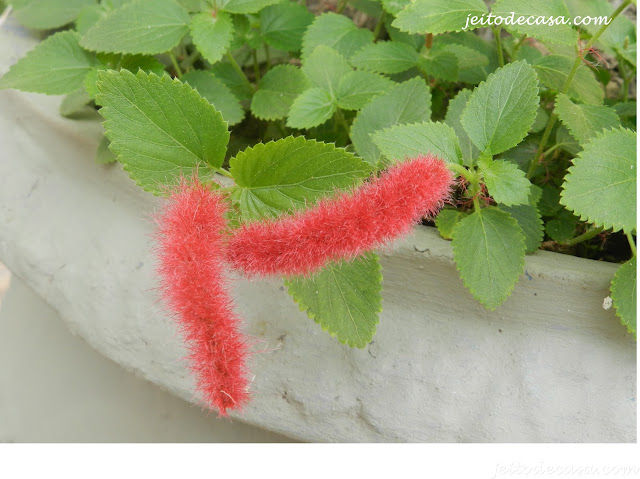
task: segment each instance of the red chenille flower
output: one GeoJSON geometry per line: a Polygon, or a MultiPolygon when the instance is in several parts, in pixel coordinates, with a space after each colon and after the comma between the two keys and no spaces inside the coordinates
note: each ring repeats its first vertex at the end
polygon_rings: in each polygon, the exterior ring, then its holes
{"type": "Polygon", "coordinates": [[[240,409],[249,398],[247,372],[245,364],[248,348],[245,338],[239,329],[239,319],[232,310],[232,301],[225,286],[226,279],[223,267],[225,252],[226,205],[223,197],[195,181],[190,184],[184,180],[173,192],[162,212],[155,218],[158,225],[156,236],[163,299],[176,316],[190,349],[190,366],[197,378],[198,388],[204,396],[209,407],[218,409],[220,415],[225,416],[227,409],[240,409]]]}
{"type": "Polygon", "coordinates": [[[327,262],[343,259],[349,260],[388,241],[406,235],[423,216],[434,216],[449,196],[454,177],[443,161],[431,156],[421,156],[391,167],[379,177],[365,184],[353,192],[341,193],[334,197],[322,200],[314,207],[283,218],[250,223],[238,229],[230,240],[228,253],[231,264],[251,275],[309,275],[323,267],[327,262]]]}

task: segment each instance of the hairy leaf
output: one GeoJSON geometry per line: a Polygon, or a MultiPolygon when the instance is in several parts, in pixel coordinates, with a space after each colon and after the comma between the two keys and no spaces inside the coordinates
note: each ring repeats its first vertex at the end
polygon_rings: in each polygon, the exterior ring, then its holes
{"type": "Polygon", "coordinates": [[[343,76],[340,81],[336,93],[337,101],[337,105],[341,108],[349,110],[357,110],[361,108],[373,98],[388,91],[395,84],[391,80],[371,72],[363,71],[353,71],[343,76]]]}
{"type": "Polygon", "coordinates": [[[326,90],[319,88],[311,88],[306,90],[296,98],[291,106],[287,122],[287,126],[299,129],[305,129],[320,125],[328,120],[333,115],[337,108],[334,97],[326,90]]]}
{"type": "Polygon", "coordinates": [[[219,61],[229,49],[233,35],[233,24],[230,15],[224,12],[218,12],[215,17],[210,13],[201,13],[194,16],[191,20],[190,26],[191,36],[194,44],[205,59],[213,64],[219,61]]]}
{"type": "Polygon", "coordinates": [[[239,101],[225,84],[214,76],[210,71],[194,70],[182,76],[181,80],[194,88],[222,114],[223,118],[230,125],[235,125],[243,120],[245,113],[239,101]]]}
{"type": "Polygon", "coordinates": [[[344,56],[339,53],[334,49],[323,45],[320,45],[311,53],[306,58],[302,66],[302,70],[313,85],[329,92],[334,97],[341,79],[353,70],[344,56]]]}
{"type": "Polygon", "coordinates": [[[256,117],[267,120],[273,120],[286,117],[289,113],[291,106],[298,95],[299,95],[309,87],[309,83],[304,74],[300,69],[293,65],[278,65],[267,72],[260,82],[259,87],[252,99],[251,106],[251,110],[256,117]]]}
{"type": "Polygon", "coordinates": [[[489,158],[481,160],[478,165],[488,190],[488,191],[497,203],[501,203],[508,206],[512,205],[525,204],[528,202],[530,182],[525,176],[524,172],[511,162],[502,160],[493,160],[489,158]]]}
{"type": "Polygon", "coordinates": [[[597,105],[581,105],[573,103],[567,95],[559,94],[556,100],[555,111],[562,122],[567,128],[573,136],[581,145],[585,143],[599,132],[620,126],[620,121],[618,116],[614,110],[608,107],[597,105]]]}

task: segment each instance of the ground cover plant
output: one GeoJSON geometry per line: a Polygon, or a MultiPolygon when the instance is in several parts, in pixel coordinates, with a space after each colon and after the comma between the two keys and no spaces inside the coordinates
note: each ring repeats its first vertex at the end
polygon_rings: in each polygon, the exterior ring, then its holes
{"type": "MultiPolygon", "coordinates": [[[[631,0],[613,5],[605,0],[500,0],[486,3],[482,0],[342,0],[338,5],[272,0],[13,0],[11,13],[26,27],[45,31],[44,40],[0,78],[0,87],[64,96],[60,113],[71,117],[86,108],[97,108],[105,119],[105,136],[96,156],[100,163],[119,161],[137,184],[154,195],[185,194],[185,178],[229,201],[221,224],[236,237],[255,224],[266,226],[281,220],[280,238],[294,226],[285,222],[341,194],[356,195],[390,167],[417,158],[440,158],[457,180],[446,207],[424,220],[452,242],[455,261],[463,284],[484,307],[494,309],[507,299],[524,270],[524,255],[543,249],[621,263],[611,285],[611,300],[622,325],[636,333],[636,32],[628,13],[631,0]],[[506,18],[513,14],[540,18],[609,17],[607,23],[469,25],[470,17],[485,18],[490,13],[506,18]],[[227,178],[223,185],[214,179],[216,174],[227,178]]],[[[343,344],[364,348],[374,335],[382,302],[380,262],[370,245],[353,256],[323,258],[320,271],[297,270],[274,263],[271,272],[284,274],[287,289],[300,308],[343,344]]],[[[234,264],[242,269],[275,256],[268,247],[249,262],[247,255],[256,252],[249,240],[231,246],[234,264]]],[[[376,220],[369,218],[349,238],[353,239],[376,220]]],[[[400,190],[395,195],[409,199],[419,194],[400,190]]],[[[222,411],[234,403],[219,399],[222,411]]]]}

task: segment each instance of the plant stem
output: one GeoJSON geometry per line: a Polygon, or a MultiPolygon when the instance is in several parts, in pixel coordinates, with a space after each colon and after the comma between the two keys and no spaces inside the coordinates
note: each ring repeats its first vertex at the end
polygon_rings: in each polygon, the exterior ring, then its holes
{"type": "Polygon", "coordinates": [[[524,34],[515,45],[513,48],[512,53],[512,57],[515,57],[517,52],[524,41],[527,37],[527,36],[528,35],[524,34]]]}
{"type": "Polygon", "coordinates": [[[181,69],[173,52],[171,51],[170,50],[169,55],[177,77],[181,78],[183,73],[181,69]]]}
{"type": "Polygon", "coordinates": [[[433,34],[431,33],[427,33],[425,37],[425,48],[430,49],[431,49],[433,41],[433,34]]]}
{"type": "Polygon", "coordinates": [[[562,245],[567,246],[572,246],[584,241],[588,240],[592,238],[601,233],[604,229],[604,227],[595,227],[588,230],[584,233],[572,239],[562,243],[562,245]]]}
{"type": "Polygon", "coordinates": [[[350,128],[345,118],[341,109],[340,108],[336,108],[335,116],[337,123],[345,130],[348,140],[349,136],[350,128]]]}
{"type": "Polygon", "coordinates": [[[348,0],[341,0],[341,1],[338,5],[336,11],[337,14],[341,14],[344,10],[348,2],[348,0]]]}
{"type": "Polygon", "coordinates": [[[622,101],[627,101],[628,96],[629,84],[630,79],[627,75],[626,69],[624,66],[624,60],[619,56],[617,57],[618,65],[623,82],[622,95],[622,101]]]}
{"type": "Polygon", "coordinates": [[[256,83],[260,83],[260,70],[258,61],[257,56],[257,50],[253,48],[252,52],[253,62],[254,74],[256,83]]]}
{"type": "Polygon", "coordinates": [[[255,92],[255,88],[250,82],[241,68],[233,57],[230,52],[227,52],[226,55],[228,59],[233,67],[239,74],[242,78],[245,84],[254,92],[255,92]]]}
{"type": "Polygon", "coordinates": [[[628,240],[630,248],[633,254],[633,256],[636,256],[636,246],[632,236],[630,233],[626,233],[626,236],[628,240]]]}
{"type": "Polygon", "coordinates": [[[504,56],[500,32],[501,34],[501,29],[502,28],[498,27],[494,29],[493,30],[496,42],[498,58],[499,66],[502,67],[505,65],[504,60],[504,56]]]}
{"type": "Polygon", "coordinates": [[[383,11],[380,16],[374,30],[374,42],[376,42],[379,38],[386,15],[386,11],[383,11]]]}
{"type": "Polygon", "coordinates": [[[226,170],[223,168],[214,168],[214,170],[215,172],[227,177],[233,179],[233,177],[230,172],[226,170]]]}
{"type": "Polygon", "coordinates": [[[194,50],[182,63],[182,68],[184,68],[185,72],[187,72],[192,69],[194,63],[198,60],[200,56],[200,52],[196,49],[194,49],[194,50]]]}
{"type": "MultiPolygon", "coordinates": [[[[597,40],[609,25],[603,24],[599,30],[594,34],[582,50],[580,50],[572,68],[563,86],[561,93],[566,94],[569,89],[577,71],[586,55],[597,40]]],[[[526,178],[531,179],[542,155],[552,129],[558,117],[555,111],[550,118],[538,148],[536,154],[529,167],[526,178]]],[[[609,24],[614,21],[617,16],[630,4],[632,0],[626,0],[611,14],[609,24]]]]}

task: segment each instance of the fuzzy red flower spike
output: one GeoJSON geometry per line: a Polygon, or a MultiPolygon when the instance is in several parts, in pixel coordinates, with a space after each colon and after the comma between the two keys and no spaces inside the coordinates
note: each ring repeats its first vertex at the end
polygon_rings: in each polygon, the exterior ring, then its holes
{"type": "Polygon", "coordinates": [[[198,390],[202,392],[209,407],[217,409],[220,415],[225,416],[227,409],[240,409],[249,399],[247,372],[245,364],[249,347],[239,328],[240,321],[233,311],[231,298],[225,286],[226,279],[223,267],[225,252],[225,234],[227,205],[221,195],[210,190],[194,179],[191,184],[184,180],[173,192],[162,212],[156,218],[158,226],[156,235],[163,299],[176,316],[190,349],[189,363],[198,380],[198,390]]]}
{"type": "Polygon", "coordinates": [[[229,259],[233,266],[251,275],[308,275],[320,269],[329,261],[344,259],[349,260],[388,241],[408,234],[413,226],[424,216],[433,216],[442,206],[450,194],[454,177],[443,161],[432,156],[422,156],[392,166],[378,178],[374,179],[352,192],[341,193],[334,197],[323,200],[313,207],[283,218],[250,223],[237,230],[229,242],[229,259]]]}

